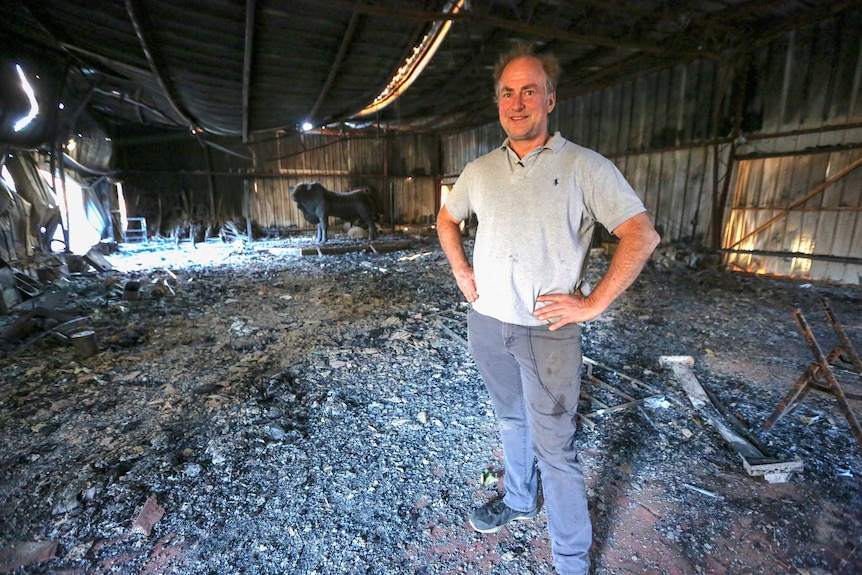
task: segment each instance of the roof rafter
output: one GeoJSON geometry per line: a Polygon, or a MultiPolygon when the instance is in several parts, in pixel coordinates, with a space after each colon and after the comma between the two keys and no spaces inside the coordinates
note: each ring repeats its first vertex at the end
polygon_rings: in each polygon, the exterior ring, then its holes
{"type": "MultiPolygon", "coordinates": [[[[463,22],[476,23],[545,38],[589,45],[596,45],[659,54],[667,53],[667,49],[653,43],[573,33],[562,29],[534,25],[466,10],[455,13],[442,14],[438,12],[433,12],[407,9],[392,6],[354,5],[344,0],[313,0],[316,6],[322,4],[347,10],[355,10],[371,15],[390,18],[395,17],[408,20],[428,22],[443,20],[451,20],[455,22],[463,22]]],[[[700,53],[691,52],[687,56],[704,56],[700,53]]],[[[312,0],[301,0],[307,2],[312,0]]]]}
{"type": "Polygon", "coordinates": [[[250,84],[255,25],[255,10],[256,4],[255,0],[247,0],[246,5],[245,36],[243,59],[242,94],[242,141],[247,142],[249,137],[250,91],[250,84]]]}
{"type": "MultiPolygon", "coordinates": [[[[859,4],[859,0],[841,0],[827,3],[821,6],[816,7],[802,15],[793,16],[786,19],[769,33],[759,34],[757,38],[750,39],[753,44],[747,45],[746,49],[751,49],[769,42],[791,30],[807,27],[834,16],[854,6],[859,4]]],[[[744,16],[763,12],[769,8],[782,4],[781,0],[771,0],[765,3],[758,0],[751,0],[739,6],[739,10],[731,14],[719,14],[715,19],[720,22],[736,20],[740,15],[744,16]]]]}
{"type": "Polygon", "coordinates": [[[308,120],[317,119],[317,114],[320,107],[326,98],[333,83],[341,67],[345,56],[353,38],[359,18],[360,13],[355,9],[352,14],[337,54],[319,95],[309,114],[308,120]]]}
{"type": "Polygon", "coordinates": [[[151,44],[148,40],[148,35],[142,24],[139,11],[137,6],[135,0],[125,0],[126,10],[132,23],[137,36],[151,71],[163,93],[167,101],[174,111],[187,125],[192,132],[198,132],[202,130],[186,111],[179,106],[169,85],[167,79],[162,76],[154,53],[151,48],[151,44]]]}
{"type": "MultiPolygon", "coordinates": [[[[443,94],[454,93],[463,82],[464,78],[481,72],[479,68],[481,59],[481,50],[474,46],[472,46],[470,61],[463,66],[455,73],[448,77],[445,83],[439,87],[439,93],[443,94]]],[[[442,98],[434,106],[436,113],[441,116],[458,115],[465,105],[455,99],[442,98]]],[[[489,73],[487,77],[489,90],[486,98],[477,103],[476,109],[493,109],[494,103],[492,89],[492,78],[489,73]]],[[[486,38],[492,38],[498,35],[496,31],[486,38]]],[[[475,108],[470,108],[470,112],[475,112],[475,108]]],[[[409,114],[403,118],[409,117],[409,114]]]]}

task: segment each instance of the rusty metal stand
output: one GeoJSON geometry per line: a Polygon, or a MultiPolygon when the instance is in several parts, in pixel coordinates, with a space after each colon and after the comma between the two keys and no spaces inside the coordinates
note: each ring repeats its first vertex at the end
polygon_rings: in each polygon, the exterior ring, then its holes
{"type": "Polygon", "coordinates": [[[841,360],[851,365],[853,369],[847,370],[857,374],[862,382],[862,361],[850,341],[845,331],[832,310],[827,300],[823,299],[821,303],[828,321],[833,327],[841,345],[835,346],[828,356],[824,355],[799,308],[794,310],[793,314],[797,324],[813,353],[816,361],[808,365],[803,373],[766,421],[760,426],[764,430],[771,428],[784,413],[795,403],[799,401],[813,388],[831,394],[836,398],[839,408],[846,418],[861,450],[862,450],[862,428],[848,401],[848,397],[852,399],[862,399],[860,394],[845,392],[835,376],[832,365],[841,360]],[[818,381],[818,376],[826,381],[826,386],[818,381]]]}

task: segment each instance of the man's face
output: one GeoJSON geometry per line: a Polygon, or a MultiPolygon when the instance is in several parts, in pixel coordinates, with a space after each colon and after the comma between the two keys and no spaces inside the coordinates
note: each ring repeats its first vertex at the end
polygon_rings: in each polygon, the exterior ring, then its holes
{"type": "Polygon", "coordinates": [[[503,70],[499,83],[498,106],[499,119],[504,130],[512,143],[524,146],[531,144],[535,146],[544,145],[548,134],[548,115],[554,109],[556,97],[554,93],[547,94],[547,77],[539,60],[531,57],[522,57],[511,61],[503,70]]]}

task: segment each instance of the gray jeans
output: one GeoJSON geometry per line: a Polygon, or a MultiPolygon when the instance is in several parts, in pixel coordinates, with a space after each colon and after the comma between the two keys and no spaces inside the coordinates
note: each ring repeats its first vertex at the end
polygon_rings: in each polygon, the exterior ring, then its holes
{"type": "Polygon", "coordinates": [[[580,326],[572,324],[551,332],[546,326],[532,327],[508,324],[472,311],[468,314],[468,336],[469,348],[493,402],[500,430],[504,456],[506,504],[515,510],[528,511],[537,506],[538,482],[535,460],[538,460],[555,568],[561,575],[580,575],[588,572],[592,532],[583,473],[575,447],[576,420],[582,359],[580,326]]]}

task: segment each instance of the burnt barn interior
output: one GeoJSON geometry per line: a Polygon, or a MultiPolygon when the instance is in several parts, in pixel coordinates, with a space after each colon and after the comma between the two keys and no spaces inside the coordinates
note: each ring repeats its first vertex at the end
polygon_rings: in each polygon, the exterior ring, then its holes
{"type": "MultiPolygon", "coordinates": [[[[848,0],[602,0],[245,0],[7,0],[0,13],[0,573],[552,574],[545,513],[486,536],[466,523],[471,509],[505,492],[495,413],[466,347],[466,304],[437,241],[436,214],[466,164],[504,141],[494,102],[492,70],[499,55],[521,40],[558,56],[563,69],[550,129],[613,160],[643,201],[663,241],[637,281],[599,318],[585,324],[578,449],[585,470],[594,535],[591,553],[594,574],[853,574],[862,572],[862,33],[862,4],[848,0]],[[318,215],[295,201],[295,192],[316,183],[333,192],[362,191],[375,205],[376,224],[328,215],[323,239],[318,215]]],[[[602,229],[593,238],[587,277],[601,278],[617,246],[613,235],[602,229]]],[[[476,221],[463,229],[469,252],[476,221]]]]}

